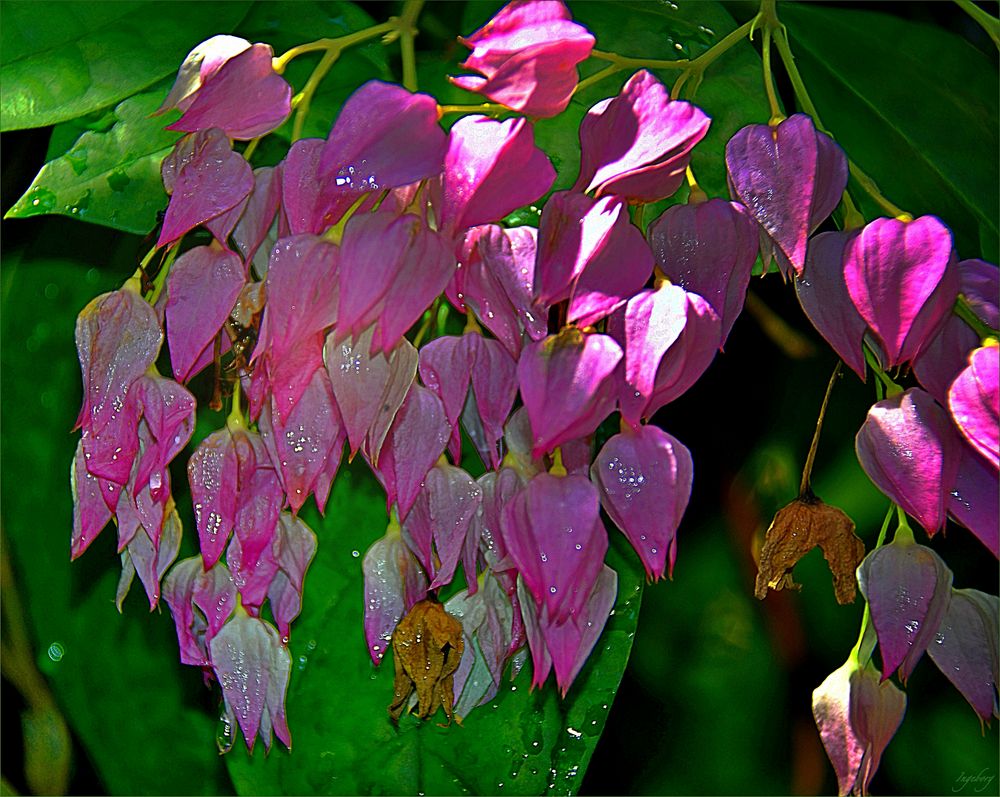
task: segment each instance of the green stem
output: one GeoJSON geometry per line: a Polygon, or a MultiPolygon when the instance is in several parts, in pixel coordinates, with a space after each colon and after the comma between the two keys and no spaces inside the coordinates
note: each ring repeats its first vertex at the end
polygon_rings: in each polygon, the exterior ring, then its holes
{"type": "Polygon", "coordinates": [[[775,9],[775,0],[761,0],[760,10],[758,16],[758,20],[763,22],[762,55],[763,81],[771,113],[771,124],[776,123],[784,118],[777,96],[772,74],[770,57],[771,53],[772,31],[781,27],[777,19],[775,9]]]}
{"type": "Polygon", "coordinates": [[[482,103],[473,105],[459,105],[461,104],[439,106],[439,113],[443,115],[455,113],[466,114],[482,114],[494,116],[509,110],[505,106],[494,103],[482,103]]]}
{"type": "Polygon", "coordinates": [[[591,85],[613,75],[624,68],[614,63],[613,63],[595,73],[580,81],[574,90],[574,96],[587,88],[591,85]]]}
{"type": "MultiPolygon", "coordinates": [[[[817,129],[833,137],[832,133],[824,126],[818,112],[810,96],[795,62],[790,46],[786,29],[779,23],[775,32],[774,41],[793,87],[794,92],[801,107],[812,118],[817,129]]],[[[911,218],[907,213],[890,202],[879,190],[874,181],[853,162],[848,160],[849,168],[851,174],[872,199],[891,215],[897,217],[911,218]]],[[[847,217],[856,217],[860,215],[848,193],[844,191],[843,201],[847,217]]]]}
{"type": "Polygon", "coordinates": [[[874,352],[870,349],[868,345],[863,344],[863,352],[866,361],[879,381],[876,384],[876,388],[878,400],[881,400],[888,396],[892,396],[902,392],[902,388],[892,380],[889,376],[883,369],[874,352]]]}
{"type": "Polygon", "coordinates": [[[418,83],[416,70],[414,40],[418,33],[416,22],[425,0],[406,0],[400,20],[400,42],[403,78],[402,82],[405,88],[412,92],[416,92],[418,83]]]}
{"type": "Polygon", "coordinates": [[[1000,49],[1000,21],[973,3],[972,0],[955,0],[956,4],[983,28],[993,41],[996,46],[1000,49]]]}
{"type": "MultiPolygon", "coordinates": [[[[870,607],[866,601],[858,639],[851,653],[858,661],[860,666],[865,666],[869,661],[874,650],[876,639],[874,634],[868,634],[871,621],[870,607]]],[[[880,531],[874,550],[880,547],[884,544],[889,524],[896,508],[896,504],[890,504],[880,531]]]]}
{"type": "Polygon", "coordinates": [[[226,427],[233,431],[239,429],[246,430],[246,424],[244,420],[241,408],[241,385],[238,377],[233,383],[232,404],[230,413],[226,421],[226,427]]]}

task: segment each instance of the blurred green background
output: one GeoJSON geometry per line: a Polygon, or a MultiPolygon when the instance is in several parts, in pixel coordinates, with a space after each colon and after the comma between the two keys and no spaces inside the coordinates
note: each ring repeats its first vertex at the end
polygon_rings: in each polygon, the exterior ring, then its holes
{"type": "MultiPolygon", "coordinates": [[[[773,275],[750,286],[756,302],[737,322],[725,351],[691,392],[658,414],[656,421],[690,447],[696,463],[694,494],[680,533],[674,580],[645,588],[629,665],[584,779],[569,790],[595,794],[811,794],[837,791],[810,713],[811,690],[844,661],[858,631],[861,606],[837,606],[824,560],[815,550],[794,571],[803,589],[754,600],[752,546],[776,509],[794,498],[822,395],[836,359],[804,319],[791,288],[773,275]]],[[[80,560],[69,565],[71,502],[68,474],[76,438],[70,431],[80,404],[80,381],[73,340],[74,317],[93,296],[121,285],[143,252],[141,237],[55,215],[2,222],[0,333],[0,525],[3,535],[3,789],[26,792],[30,783],[56,791],[64,761],[70,793],[232,794],[233,782],[215,747],[217,702],[196,671],[179,664],[172,621],[166,608],[151,615],[140,590],[129,596],[119,617],[113,601],[119,567],[112,534],[106,531],[80,560]]],[[[826,123],[893,200],[915,213],[936,211],[955,229],[960,255],[996,257],[996,146],[935,148],[961,113],[992,114],[992,141],[996,138],[996,48],[961,11],[942,4],[825,4],[790,8],[786,17],[802,70],[826,123]],[[834,19],[858,40],[835,45],[861,67],[852,72],[825,49],[820,34],[834,19]],[[900,30],[934,46],[926,69],[900,46],[900,30]],[[969,171],[985,176],[994,188],[969,198],[969,171]],[[893,116],[899,90],[913,95],[904,120],[893,116]],[[962,100],[970,92],[984,92],[984,110],[962,100]],[[868,104],[858,101],[877,89],[885,95],[868,104]]],[[[962,775],[994,777],[983,793],[998,793],[997,729],[982,732],[975,714],[927,659],[908,682],[908,712],[871,786],[880,794],[960,793],[962,775]]],[[[853,437],[873,399],[871,388],[848,373],[834,391],[815,470],[816,494],[848,512],[869,548],[888,504],[861,472],[853,455],[853,437]]],[[[720,151],[728,132],[750,121],[764,121],[755,52],[744,45],[720,61],[717,82],[710,72],[697,98],[719,122],[695,164],[711,193],[722,193],[720,151]]],[[[420,45],[422,86],[446,102],[455,95],[440,79],[463,55],[452,38],[489,18],[497,3],[431,4],[426,8],[420,45]]],[[[590,3],[573,6],[574,15],[597,32],[601,47],[637,54],[668,27],[660,5],[590,3]]],[[[63,126],[2,133],[2,210],[12,207],[50,154],[66,151],[63,126]]],[[[956,526],[932,542],[955,572],[955,586],[998,592],[997,563],[971,535],[956,526]]],[[[540,123],[537,137],[563,171],[574,156],[573,126],[591,102],[616,90],[616,83],[569,110],[570,123],[540,123]]],[[[717,37],[752,15],[753,3],[697,4],[715,20],[717,37]]],[[[270,32],[300,42],[321,34],[286,23],[270,32]]],[[[696,54],[708,45],[682,27],[676,38],[696,54]]],[[[392,3],[360,5],[377,20],[397,11],[392,3]]],[[[174,469],[175,491],[183,492],[184,470],[174,469]]],[[[350,86],[328,98],[334,109],[350,86]]]]}

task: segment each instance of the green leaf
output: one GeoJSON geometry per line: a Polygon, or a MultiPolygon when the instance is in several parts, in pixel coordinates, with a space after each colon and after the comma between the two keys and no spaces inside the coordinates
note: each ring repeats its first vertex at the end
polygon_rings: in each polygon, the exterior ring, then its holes
{"type": "MultiPolygon", "coordinates": [[[[93,296],[118,286],[133,270],[138,239],[102,228],[55,218],[26,223],[38,232],[31,247],[4,254],[2,320],[4,378],[0,384],[0,480],[17,488],[0,491],[0,512],[39,670],[46,676],[61,710],[110,794],[221,794],[232,789],[215,749],[212,709],[198,672],[179,663],[176,637],[168,610],[150,613],[141,589],[133,590],[120,617],[113,600],[120,566],[115,549],[115,529],[110,525],[78,562],[68,561],[73,509],[68,475],[78,435],[70,432],[80,405],[81,383],[73,336],[76,315],[93,296]]],[[[184,481],[183,468],[174,472],[174,486],[184,481]]],[[[193,537],[193,523],[185,532],[193,537]]]]}
{"type": "MultiPolygon", "coordinates": [[[[8,212],[4,218],[23,218],[48,213],[57,213],[133,233],[146,233],[156,224],[156,212],[166,206],[167,198],[161,183],[160,164],[182,133],[163,129],[170,119],[150,116],[162,100],[166,85],[124,100],[114,109],[112,125],[106,130],[85,131],[70,149],[44,166],[26,192],[8,212]]],[[[76,121],[63,124],[75,128],[76,121]]]]}
{"type": "MultiPolygon", "coordinates": [[[[997,155],[1000,145],[996,121],[998,114],[998,78],[995,63],[963,39],[941,28],[872,11],[804,5],[781,6],[780,16],[787,24],[794,54],[805,82],[823,121],[855,162],[874,179],[890,200],[915,216],[933,212],[952,228],[961,258],[980,255],[996,260],[998,235],[997,155]]],[[[868,218],[886,214],[859,192],[868,218]]]]}
{"type": "Polygon", "coordinates": [[[221,3],[175,1],[106,3],[40,2],[34,0],[4,2],[2,39],[0,43],[0,82],[4,87],[0,107],[0,129],[9,130],[45,126],[71,119],[121,100],[176,72],[186,54],[198,43],[216,34],[230,31],[246,13],[248,3],[240,1],[221,3]]]}
{"type": "Polygon", "coordinates": [[[615,611],[587,664],[564,700],[560,700],[552,679],[540,690],[529,692],[530,662],[513,682],[505,681],[494,701],[471,712],[462,723],[440,728],[444,713],[424,722],[405,715],[396,730],[386,712],[393,692],[392,662],[373,667],[363,640],[363,586],[360,556],[383,533],[386,523],[384,498],[371,475],[356,466],[338,475],[325,520],[308,517],[320,539],[316,558],[307,577],[303,614],[291,629],[293,669],[287,705],[294,752],[274,748],[266,759],[261,749],[250,757],[240,744],[226,758],[239,794],[468,794],[566,794],[577,791],[604,724],[627,661],[637,621],[643,572],[632,551],[621,552],[617,533],[607,562],[619,572],[619,592],[615,611]]]}
{"type": "MultiPolygon", "coordinates": [[[[572,5],[574,18],[593,32],[601,49],[633,57],[654,59],[695,58],[736,28],[736,24],[722,6],[717,2],[668,3],[621,2],[617,3],[579,3],[572,5]]],[[[766,121],[768,113],[762,87],[760,59],[748,42],[739,42],[709,67],[702,83],[693,98],[687,95],[690,85],[685,86],[684,99],[694,102],[713,119],[707,137],[693,150],[692,167],[701,186],[711,196],[728,197],[724,157],[725,144],[738,129],[749,123],[766,121]]],[[[539,144],[550,156],[559,173],[554,190],[569,188],[576,179],[579,165],[578,127],[587,110],[599,100],[616,95],[632,72],[620,72],[585,89],[574,97],[565,113],[553,119],[539,120],[536,124],[536,137],[539,144]]],[[[670,89],[682,72],[678,70],[650,69],[670,89]]],[[[666,200],[647,211],[646,218],[651,219],[676,200],[666,200]]],[[[587,62],[581,72],[590,75],[607,65],[603,62],[587,62]]]]}

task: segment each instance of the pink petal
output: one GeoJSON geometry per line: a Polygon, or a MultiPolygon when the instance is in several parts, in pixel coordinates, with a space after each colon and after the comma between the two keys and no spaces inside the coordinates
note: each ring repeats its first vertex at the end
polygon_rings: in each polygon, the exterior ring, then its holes
{"type": "Polygon", "coordinates": [[[575,188],[595,192],[595,196],[617,195],[631,202],[652,202],[671,196],[681,186],[692,148],[705,136],[711,121],[698,107],[682,101],[671,101],[667,90],[651,73],[641,69],[631,77],[617,97],[600,102],[591,109],[580,125],[581,169],[575,188]]]}
{"type": "Polygon", "coordinates": [[[996,468],[1000,468],[1000,349],[995,345],[988,345],[975,349],[969,357],[969,365],[956,377],[949,390],[948,403],[951,414],[966,440],[996,468]]]}
{"type": "Polygon", "coordinates": [[[461,118],[450,130],[442,186],[442,199],[438,217],[441,231],[456,237],[469,227],[498,221],[511,212],[540,198],[551,186],[555,179],[555,172],[546,155],[535,146],[532,128],[524,118],[495,121],[483,116],[472,115],[461,118]]]}
{"type": "Polygon", "coordinates": [[[814,237],[810,242],[804,272],[795,279],[796,294],[803,309],[813,325],[847,365],[865,381],[866,367],[862,345],[867,325],[852,302],[844,277],[843,260],[846,245],[857,233],[826,232],[814,237]]]}
{"type": "Polygon", "coordinates": [[[166,307],[167,335],[174,375],[180,382],[186,382],[194,373],[193,368],[202,353],[210,347],[226,321],[245,283],[245,270],[238,256],[215,245],[197,247],[187,251],[176,260],[167,279],[168,297],[166,307]]]}
{"type": "Polygon", "coordinates": [[[572,327],[559,334],[525,347],[518,364],[518,379],[524,404],[531,422],[533,456],[539,456],[565,441],[592,433],[603,419],[613,410],[618,387],[613,373],[622,357],[621,348],[610,336],[598,334],[585,334],[572,327]]]}
{"type": "Polygon", "coordinates": [[[364,626],[365,636],[373,663],[378,666],[388,649],[391,636],[398,622],[412,605],[426,595],[427,579],[414,557],[403,543],[398,531],[391,531],[375,542],[366,553],[362,563],[364,575],[365,597],[364,626]]]}
{"type": "Polygon", "coordinates": [[[239,465],[232,435],[228,429],[221,429],[211,434],[201,442],[189,460],[188,472],[200,547],[206,568],[212,567],[221,556],[235,522],[237,506],[237,475],[239,465]]]}
{"type": "Polygon", "coordinates": [[[273,616],[283,639],[287,640],[290,624],[300,613],[305,574],[314,556],[317,545],[317,536],[302,520],[287,513],[281,513],[272,551],[280,569],[271,585],[268,594],[273,616]]]}
{"type": "Polygon", "coordinates": [[[245,264],[249,265],[257,251],[265,240],[275,218],[281,198],[282,168],[280,164],[276,167],[261,167],[253,170],[254,186],[246,206],[233,232],[233,236],[245,264]]]}
{"type": "Polygon", "coordinates": [[[668,558],[671,577],[676,551],[676,533],[690,497],[693,475],[693,464],[689,450],[675,438],[655,426],[640,426],[636,431],[628,429],[608,440],[595,460],[591,469],[591,479],[600,487],[602,504],[615,524],[623,531],[642,561],[648,578],[659,580],[667,570],[668,558]]]}
{"type": "Polygon", "coordinates": [[[939,330],[950,313],[958,292],[958,275],[952,251],[952,234],[936,217],[924,216],[908,223],[893,219],[876,219],[845,245],[843,269],[848,290],[852,300],[883,348],[888,359],[884,366],[890,367],[915,358],[939,330]]]}
{"type": "Polygon", "coordinates": [[[179,68],[177,77],[170,91],[156,114],[175,108],[186,111],[194,101],[195,95],[205,79],[216,72],[227,61],[249,48],[252,44],[245,39],[228,35],[216,35],[197,45],[187,55],[179,68]]]}
{"type": "Polygon", "coordinates": [[[558,477],[543,473],[535,477],[505,506],[501,515],[501,530],[508,552],[537,603],[547,609],[549,618],[557,623],[581,613],[601,569],[608,544],[607,535],[600,521],[598,493],[586,477],[578,475],[558,477]]]}
{"type": "Polygon", "coordinates": [[[873,550],[857,569],[858,584],[869,605],[872,620],[877,636],[886,678],[898,670],[904,684],[923,652],[933,643],[940,624],[947,610],[951,592],[952,572],[932,548],[914,543],[911,534],[900,538],[899,533],[892,543],[873,550]]]}
{"type": "Polygon", "coordinates": [[[98,479],[87,471],[82,441],[78,444],[70,472],[74,503],[73,508],[73,528],[71,540],[71,558],[75,559],[81,555],[106,526],[112,515],[102,495],[98,479]]]}
{"type": "Polygon", "coordinates": [[[878,488],[917,520],[930,535],[941,529],[945,521],[945,501],[950,485],[954,484],[959,462],[958,439],[943,409],[925,392],[916,387],[877,403],[869,410],[867,418],[856,437],[856,451],[862,467],[878,488]]]}
{"type": "Polygon", "coordinates": [[[193,131],[220,127],[230,138],[248,140],[276,130],[291,112],[291,86],[272,68],[273,50],[268,44],[254,44],[226,61],[207,77],[203,75],[203,83],[194,96],[194,101],[178,121],[166,128],[172,130],[193,131]]]}
{"type": "Polygon", "coordinates": [[[960,449],[960,459],[954,487],[948,494],[946,507],[949,515],[972,532],[991,552],[995,557],[1000,558],[1000,476],[997,469],[988,462],[967,444],[961,444],[960,449]]]}
{"type": "MultiPolygon", "coordinates": [[[[157,248],[172,243],[194,228],[230,210],[248,196],[253,187],[253,171],[245,159],[231,149],[228,140],[198,133],[192,139],[192,154],[176,174],[169,203],[157,243],[157,248]]],[[[167,185],[165,164],[164,181],[167,185]]]]}
{"type": "Polygon", "coordinates": [[[180,650],[180,659],[182,663],[197,666],[204,666],[210,664],[205,639],[206,623],[202,613],[194,611],[192,600],[195,586],[203,572],[201,556],[195,556],[183,560],[175,565],[168,575],[163,585],[162,594],[168,605],[174,619],[180,650]]]}
{"type": "Polygon", "coordinates": [[[187,444],[193,433],[196,401],[193,395],[183,387],[172,380],[147,374],[138,379],[133,388],[136,399],[142,408],[143,418],[150,435],[149,444],[140,456],[134,483],[141,489],[148,486],[153,498],[158,501],[166,499],[168,478],[167,466],[187,444]]]}
{"type": "Polygon", "coordinates": [[[690,292],[698,294],[705,298],[722,321],[721,339],[724,343],[742,309],[758,249],[757,224],[742,205],[712,198],[706,202],[673,206],[649,226],[647,234],[657,265],[671,281],[690,292]]]}

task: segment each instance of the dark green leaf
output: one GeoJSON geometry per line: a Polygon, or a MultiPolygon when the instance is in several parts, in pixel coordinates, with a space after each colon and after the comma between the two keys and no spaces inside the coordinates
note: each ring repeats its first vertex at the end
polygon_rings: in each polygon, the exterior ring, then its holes
{"type": "MultiPolygon", "coordinates": [[[[160,163],[181,134],[163,129],[170,119],[149,116],[161,102],[167,87],[163,86],[132,97],[119,104],[112,113],[113,123],[106,131],[85,131],[68,151],[45,165],[26,192],[6,214],[6,218],[23,218],[48,213],[56,213],[134,233],[145,233],[155,225],[157,211],[165,207],[168,200],[161,183],[160,163]]],[[[77,127],[75,120],[59,126],[77,127]]]]}
{"type": "Polygon", "coordinates": [[[42,2],[20,0],[5,3],[0,58],[0,80],[4,87],[0,108],[0,129],[7,130],[46,126],[79,116],[123,99],[176,72],[183,58],[195,45],[213,35],[230,31],[247,11],[247,2],[214,3],[175,1],[108,3],[42,2]]]}
{"type": "Polygon", "coordinates": [[[614,612],[593,654],[565,700],[560,700],[551,679],[543,689],[529,693],[530,662],[513,682],[505,681],[495,701],[471,712],[461,726],[438,727],[444,713],[424,722],[405,715],[396,730],[386,712],[392,696],[393,674],[390,660],[375,668],[368,657],[362,635],[363,597],[360,557],[383,531],[386,523],[384,499],[370,475],[356,467],[339,474],[324,521],[309,517],[321,540],[315,560],[307,577],[303,615],[292,628],[291,645],[294,668],[288,696],[288,717],[293,736],[293,753],[273,749],[266,759],[259,749],[251,758],[240,745],[226,759],[239,794],[417,794],[565,794],[576,791],[604,724],[627,661],[638,616],[642,574],[635,555],[613,545],[608,563],[619,572],[619,595],[614,612]]]}
{"type": "Polygon", "coordinates": [[[34,244],[18,256],[4,255],[2,325],[4,379],[0,385],[0,473],[7,488],[0,493],[4,529],[39,668],[48,679],[58,703],[110,794],[219,794],[231,788],[215,749],[211,704],[197,672],[178,663],[177,641],[168,611],[150,614],[140,588],[126,601],[124,617],[113,606],[120,560],[115,552],[114,528],[109,526],[77,563],[69,563],[72,506],[68,473],[78,435],[70,434],[80,403],[80,378],[73,338],[75,316],[94,295],[118,286],[133,269],[138,240],[104,229],[53,219],[26,222],[38,231],[34,244]]]}
{"type": "MultiPolygon", "coordinates": [[[[787,23],[800,70],[825,125],[862,169],[874,178],[888,198],[915,216],[931,213],[939,216],[954,230],[959,256],[997,258],[998,222],[997,162],[998,78],[995,64],[964,40],[944,29],[874,11],[799,5],[782,6],[781,19],[787,23]]],[[[867,199],[863,203],[868,217],[886,214],[867,199]]]]}

